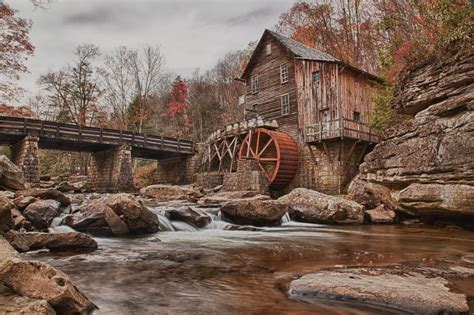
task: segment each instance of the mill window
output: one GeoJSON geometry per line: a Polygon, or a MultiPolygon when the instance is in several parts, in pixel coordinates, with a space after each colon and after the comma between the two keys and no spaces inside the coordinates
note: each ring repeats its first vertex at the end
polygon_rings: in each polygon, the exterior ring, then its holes
{"type": "Polygon", "coordinates": [[[353,120],[357,122],[360,122],[361,120],[361,116],[360,112],[356,111],[353,111],[353,120]]]}
{"type": "Polygon", "coordinates": [[[288,65],[286,64],[284,64],[280,66],[280,76],[281,84],[289,82],[288,81],[288,65]]]}
{"type": "Polygon", "coordinates": [[[258,92],[258,75],[253,75],[251,78],[251,93],[253,93],[254,94],[258,92]]]}
{"type": "Polygon", "coordinates": [[[285,94],[281,96],[281,101],[282,115],[287,115],[291,112],[290,111],[289,94],[285,94]]]}
{"type": "Polygon", "coordinates": [[[320,72],[318,71],[314,71],[312,74],[312,80],[314,83],[318,83],[320,80],[320,72]]]}

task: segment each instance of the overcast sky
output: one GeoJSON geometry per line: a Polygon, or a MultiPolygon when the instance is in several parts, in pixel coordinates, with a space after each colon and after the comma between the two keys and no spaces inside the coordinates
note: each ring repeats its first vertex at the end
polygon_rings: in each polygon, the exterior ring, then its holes
{"type": "Polygon", "coordinates": [[[290,8],[294,0],[130,0],[55,0],[46,10],[36,9],[26,0],[4,0],[19,12],[19,16],[32,20],[31,41],[36,48],[35,54],[28,63],[31,74],[23,76],[20,85],[31,91],[37,91],[36,82],[40,74],[63,67],[71,60],[74,48],[79,44],[90,43],[98,45],[103,53],[107,53],[117,46],[140,47],[146,44],[160,45],[167,62],[167,69],[187,77],[197,68],[205,70],[213,66],[216,60],[231,50],[244,49],[250,41],[259,39],[265,28],[272,28],[276,23],[280,14],[290,8]]]}

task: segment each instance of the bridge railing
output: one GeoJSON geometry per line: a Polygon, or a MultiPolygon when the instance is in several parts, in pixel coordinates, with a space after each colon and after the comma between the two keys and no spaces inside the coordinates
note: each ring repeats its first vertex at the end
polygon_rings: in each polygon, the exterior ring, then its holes
{"type": "Polygon", "coordinates": [[[178,139],[170,137],[160,136],[106,128],[78,126],[73,124],[60,123],[35,119],[1,116],[0,119],[0,127],[4,132],[24,135],[31,134],[54,139],[67,139],[104,144],[126,144],[138,147],[142,147],[159,148],[163,150],[185,153],[194,153],[194,142],[189,140],[178,139]]]}

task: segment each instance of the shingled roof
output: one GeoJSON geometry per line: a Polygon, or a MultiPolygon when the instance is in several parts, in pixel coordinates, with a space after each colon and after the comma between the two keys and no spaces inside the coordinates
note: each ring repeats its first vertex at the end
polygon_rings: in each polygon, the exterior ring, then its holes
{"type": "Polygon", "coordinates": [[[329,54],[323,52],[314,48],[307,46],[292,39],[267,29],[266,32],[270,33],[277,40],[297,57],[305,59],[320,61],[337,62],[339,60],[329,54]]]}
{"type": "Polygon", "coordinates": [[[344,65],[344,67],[349,68],[356,72],[363,74],[376,81],[383,82],[382,79],[368,72],[355,67],[344,62],[339,60],[333,56],[327,53],[321,51],[317,49],[307,46],[292,39],[267,29],[266,29],[259,42],[247,65],[242,73],[241,78],[243,78],[247,72],[252,66],[256,51],[261,44],[265,34],[268,34],[274,38],[283,46],[293,55],[297,58],[309,60],[328,62],[333,62],[338,63],[344,65]]]}

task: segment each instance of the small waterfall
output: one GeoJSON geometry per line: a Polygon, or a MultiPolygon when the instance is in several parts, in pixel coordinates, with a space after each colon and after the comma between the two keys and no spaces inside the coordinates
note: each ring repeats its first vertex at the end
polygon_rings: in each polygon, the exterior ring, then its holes
{"type": "Polygon", "coordinates": [[[171,221],[172,226],[173,226],[176,231],[180,231],[193,232],[198,231],[198,228],[195,227],[187,223],[180,221],[171,221]]]}
{"type": "Polygon", "coordinates": [[[291,220],[290,216],[288,212],[287,211],[281,219],[281,224],[284,224],[290,222],[291,220]]]}
{"type": "Polygon", "coordinates": [[[73,232],[77,232],[77,231],[70,227],[66,225],[61,225],[62,219],[63,221],[63,216],[59,216],[61,217],[55,217],[52,222],[48,230],[51,233],[62,233],[73,232]]]}
{"type": "Polygon", "coordinates": [[[160,231],[176,231],[176,230],[170,220],[165,216],[159,213],[156,213],[159,219],[159,227],[160,231]]]}

